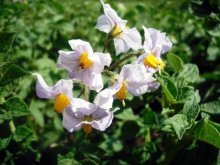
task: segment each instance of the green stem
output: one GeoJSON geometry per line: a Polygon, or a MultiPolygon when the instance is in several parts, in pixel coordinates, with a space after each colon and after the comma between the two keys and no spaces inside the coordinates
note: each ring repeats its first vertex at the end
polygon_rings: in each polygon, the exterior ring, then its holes
{"type": "Polygon", "coordinates": [[[124,57],[117,62],[111,65],[108,69],[108,70],[112,70],[119,67],[123,62],[135,56],[137,56],[143,54],[144,52],[142,49],[141,51],[133,52],[124,57]]]}
{"type": "Polygon", "coordinates": [[[109,36],[110,35],[108,35],[105,41],[103,49],[103,54],[105,52],[107,48],[109,43],[111,40],[109,36]]]}
{"type": "Polygon", "coordinates": [[[87,86],[85,86],[83,94],[84,99],[87,101],[89,100],[89,90],[87,86]]]}
{"type": "Polygon", "coordinates": [[[105,69],[102,73],[107,75],[108,76],[113,76],[117,74],[118,73],[113,72],[109,70],[107,70],[105,69]]]}

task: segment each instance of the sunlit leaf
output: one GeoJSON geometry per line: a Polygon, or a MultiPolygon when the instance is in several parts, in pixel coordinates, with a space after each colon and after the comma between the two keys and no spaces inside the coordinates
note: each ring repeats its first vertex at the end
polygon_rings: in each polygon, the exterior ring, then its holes
{"type": "MultiPolygon", "coordinates": [[[[172,128],[176,135],[177,135],[178,139],[182,139],[183,136],[186,130],[190,128],[190,123],[188,123],[187,116],[183,114],[177,114],[165,120],[164,123],[165,127],[167,125],[171,126],[169,127],[172,128]]],[[[164,132],[165,130],[166,132],[168,127],[163,128],[164,132]]],[[[169,130],[168,130],[169,132],[171,131],[169,130]]]]}
{"type": "Polygon", "coordinates": [[[211,122],[206,118],[201,120],[197,123],[192,131],[192,132],[195,137],[196,138],[202,141],[204,141],[217,147],[218,148],[220,148],[220,125],[216,123],[211,122]]]}
{"type": "Polygon", "coordinates": [[[181,58],[174,54],[170,53],[167,55],[167,59],[169,64],[173,69],[175,72],[179,72],[183,70],[183,63],[181,58]]]}

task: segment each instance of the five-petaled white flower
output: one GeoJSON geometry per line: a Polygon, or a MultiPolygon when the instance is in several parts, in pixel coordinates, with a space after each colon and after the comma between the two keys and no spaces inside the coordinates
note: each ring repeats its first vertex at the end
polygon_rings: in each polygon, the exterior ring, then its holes
{"type": "Polygon", "coordinates": [[[93,52],[91,45],[87,42],[77,39],[75,40],[70,40],[69,43],[71,47],[74,50],[68,52],[60,50],[57,64],[58,66],[59,67],[67,69],[69,73],[69,78],[76,79],[80,80],[92,90],[99,91],[103,88],[103,84],[101,74],[104,68],[104,66],[109,66],[111,62],[111,56],[107,53],[101,53],[93,52]]]}
{"type": "Polygon", "coordinates": [[[154,81],[155,83],[155,78],[152,77],[152,73],[147,73],[143,64],[126,64],[128,65],[124,65],[117,79],[112,86],[109,87],[100,92],[96,97],[94,101],[95,104],[105,109],[108,109],[112,107],[112,103],[115,96],[124,103],[125,98],[126,100],[126,95],[127,91],[136,96],[139,96],[149,91],[149,87],[154,81]]]}
{"type": "Polygon", "coordinates": [[[71,132],[81,129],[79,128],[83,128],[84,132],[87,134],[91,133],[92,129],[93,128],[101,131],[105,131],[105,129],[111,125],[113,118],[113,112],[101,108],[94,104],[81,99],[76,99],[74,102],[74,107],[76,108],[76,112],[73,110],[71,106],[68,107],[66,111],[63,112],[63,120],[62,122],[64,127],[70,132],[71,132]]]}
{"type": "Polygon", "coordinates": [[[159,69],[159,71],[165,67],[165,65],[162,59],[161,60],[161,55],[169,51],[172,46],[172,45],[171,41],[167,38],[165,33],[161,33],[161,32],[157,30],[152,28],[148,28],[148,29],[143,26],[144,32],[145,37],[144,46],[145,53],[138,58],[137,61],[139,63],[143,63],[146,67],[147,71],[154,73],[158,71],[159,69]]]}
{"type": "Polygon", "coordinates": [[[38,97],[47,99],[51,98],[55,99],[54,108],[55,111],[59,113],[63,112],[68,106],[72,106],[74,101],[74,99],[72,96],[72,92],[73,84],[72,80],[66,80],[62,79],[57,82],[54,86],[48,86],[41,75],[37,73],[32,74],[36,76],[37,76],[36,93],[38,97]]]}
{"type": "Polygon", "coordinates": [[[109,4],[105,4],[102,0],[100,0],[103,6],[104,11],[104,15],[102,15],[98,18],[96,28],[108,34],[109,37],[114,39],[114,43],[116,51],[116,55],[121,54],[119,53],[127,52],[131,47],[133,50],[137,50],[141,48],[141,37],[139,33],[136,28],[132,28],[132,29],[126,27],[127,20],[122,20],[117,14],[111,7],[109,4]]]}

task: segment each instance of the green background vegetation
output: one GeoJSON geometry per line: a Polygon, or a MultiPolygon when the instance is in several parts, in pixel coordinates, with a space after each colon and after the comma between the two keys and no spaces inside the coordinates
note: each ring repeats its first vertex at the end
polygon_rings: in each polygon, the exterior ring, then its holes
{"type": "MultiPolygon", "coordinates": [[[[162,56],[167,62],[165,72],[157,78],[161,84],[161,88],[153,93],[134,98],[130,96],[126,102],[126,106],[122,107],[120,103],[116,101],[115,105],[121,108],[115,115],[112,125],[104,132],[93,131],[87,138],[83,131],[68,133],[62,126],[62,116],[53,111],[53,100],[45,100],[37,98],[35,91],[36,80],[30,73],[37,72],[41,73],[48,84],[52,85],[58,80],[67,76],[66,71],[55,68],[59,50],[70,50],[67,40],[79,38],[90,42],[95,51],[102,51],[106,35],[94,28],[98,17],[104,12],[98,0],[87,0],[83,1],[75,0],[48,0],[43,1],[31,0],[23,0],[14,2],[7,0],[0,0],[0,164],[45,164],[49,162],[53,164],[174,164],[185,165],[193,164],[206,165],[220,163],[219,153],[220,143],[220,115],[220,19],[220,0],[136,0],[116,0],[108,1],[121,17],[128,20],[128,27],[137,27],[143,36],[142,25],[155,28],[167,33],[173,44],[170,54],[162,56]]],[[[112,42],[107,50],[112,54],[113,62],[124,56],[115,57],[114,48],[112,42]]],[[[80,86],[76,86],[73,92],[74,97],[80,92],[80,86]]],[[[132,62],[132,58],[126,62],[132,62]]]]}

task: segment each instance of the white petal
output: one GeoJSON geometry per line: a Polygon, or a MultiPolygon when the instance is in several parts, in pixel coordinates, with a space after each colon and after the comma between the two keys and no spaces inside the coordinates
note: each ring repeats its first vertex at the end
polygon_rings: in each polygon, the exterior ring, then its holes
{"type": "Polygon", "coordinates": [[[156,57],[160,57],[160,55],[168,51],[172,46],[172,44],[168,37],[166,37],[165,33],[161,33],[161,32],[155,29],[151,28],[145,29],[147,28],[143,27],[144,29],[145,35],[144,48],[146,52],[148,51],[153,52],[156,57]]]}
{"type": "MultiPolygon", "coordinates": [[[[103,117],[102,117],[98,120],[94,120],[92,124],[92,127],[98,130],[103,131],[108,127],[111,125],[113,118],[113,113],[108,111],[104,113],[108,113],[103,117]]],[[[103,109],[102,111],[104,111],[103,109]]]]}
{"type": "Polygon", "coordinates": [[[120,83],[115,83],[114,85],[107,88],[102,91],[95,97],[94,102],[96,105],[104,109],[108,109],[112,108],[113,101],[114,97],[113,97],[117,92],[120,88],[122,84],[120,83]]]}
{"type": "Polygon", "coordinates": [[[79,53],[75,51],[67,52],[61,50],[58,52],[59,54],[57,65],[58,67],[67,69],[70,73],[71,72],[76,69],[78,65],[78,61],[80,57],[80,54],[79,53]]]}
{"type": "Polygon", "coordinates": [[[153,49],[153,46],[151,37],[149,32],[147,28],[143,26],[145,39],[144,42],[144,49],[146,53],[150,53],[153,49]]]}
{"type": "Polygon", "coordinates": [[[101,31],[106,32],[104,33],[109,33],[113,27],[112,26],[111,22],[106,15],[103,15],[98,18],[96,28],[100,30],[101,31]]]}
{"type": "Polygon", "coordinates": [[[61,93],[65,94],[71,98],[72,96],[72,92],[73,84],[72,80],[66,80],[62,79],[58,81],[52,88],[53,95],[56,96],[56,95],[61,93]]]}
{"type": "Polygon", "coordinates": [[[138,57],[136,62],[140,64],[143,64],[144,60],[148,55],[150,53],[145,53],[143,54],[138,57]]]}
{"type": "Polygon", "coordinates": [[[41,75],[37,73],[33,73],[34,76],[37,76],[38,81],[37,79],[36,89],[36,93],[38,97],[43,98],[50,98],[54,97],[53,94],[52,87],[48,86],[41,75]]]}
{"type": "Polygon", "coordinates": [[[127,29],[122,32],[119,37],[124,40],[124,42],[129,46],[127,47],[134,49],[132,50],[137,50],[141,48],[142,47],[141,44],[142,40],[141,42],[141,37],[139,32],[138,32],[136,28],[131,28],[133,29],[127,29]]]}
{"type": "Polygon", "coordinates": [[[158,89],[160,85],[161,84],[156,81],[152,81],[154,82],[149,83],[148,92],[152,92],[158,89]]]}
{"type": "Polygon", "coordinates": [[[126,83],[126,87],[129,92],[136,96],[142,95],[144,93],[148,91],[148,87],[150,82],[155,81],[155,80],[150,73],[146,73],[146,70],[143,64],[127,64],[129,65],[124,65],[120,74],[120,76],[124,77],[126,83]]]}
{"type": "Polygon", "coordinates": [[[37,80],[36,88],[36,92],[38,97],[43,98],[52,98],[56,97],[56,95],[61,93],[66,94],[69,98],[71,102],[72,100],[72,91],[73,85],[72,80],[64,80],[62,79],[57,82],[54,86],[48,86],[41,75],[37,73],[32,74],[36,76],[37,76],[38,82],[37,80]]]}
{"type": "Polygon", "coordinates": [[[117,24],[116,23],[121,21],[122,20],[117,14],[115,10],[111,8],[112,7],[108,4],[106,4],[101,0],[100,0],[103,6],[104,12],[106,16],[106,18],[107,16],[110,22],[111,22],[111,26],[113,27],[117,24]]]}
{"type": "Polygon", "coordinates": [[[80,118],[78,118],[76,117],[74,112],[70,110],[72,109],[68,108],[64,111],[63,112],[63,118],[62,123],[64,127],[65,128],[70,132],[72,132],[81,128],[81,127],[78,126],[82,119],[80,118]]]}
{"type": "Polygon", "coordinates": [[[75,40],[70,40],[68,41],[72,49],[77,51],[81,53],[86,52],[88,52],[90,54],[94,53],[93,52],[92,48],[89,42],[84,41],[79,39],[73,39],[75,40]]]}
{"type": "Polygon", "coordinates": [[[114,44],[116,52],[116,55],[121,54],[119,53],[127,52],[130,48],[124,40],[120,38],[114,38],[114,44]]]}
{"type": "Polygon", "coordinates": [[[102,77],[100,73],[94,73],[96,74],[92,74],[90,77],[90,81],[89,84],[87,84],[90,89],[93,90],[97,91],[98,92],[103,88],[103,84],[102,77]]]}
{"type": "Polygon", "coordinates": [[[81,113],[88,116],[95,112],[98,107],[95,105],[89,102],[82,99],[74,99],[74,101],[73,105],[76,109],[76,113],[81,113]]]}
{"type": "Polygon", "coordinates": [[[110,66],[112,60],[110,54],[108,53],[99,53],[98,52],[94,53],[94,54],[99,57],[100,61],[101,64],[105,66],[110,66]]]}

